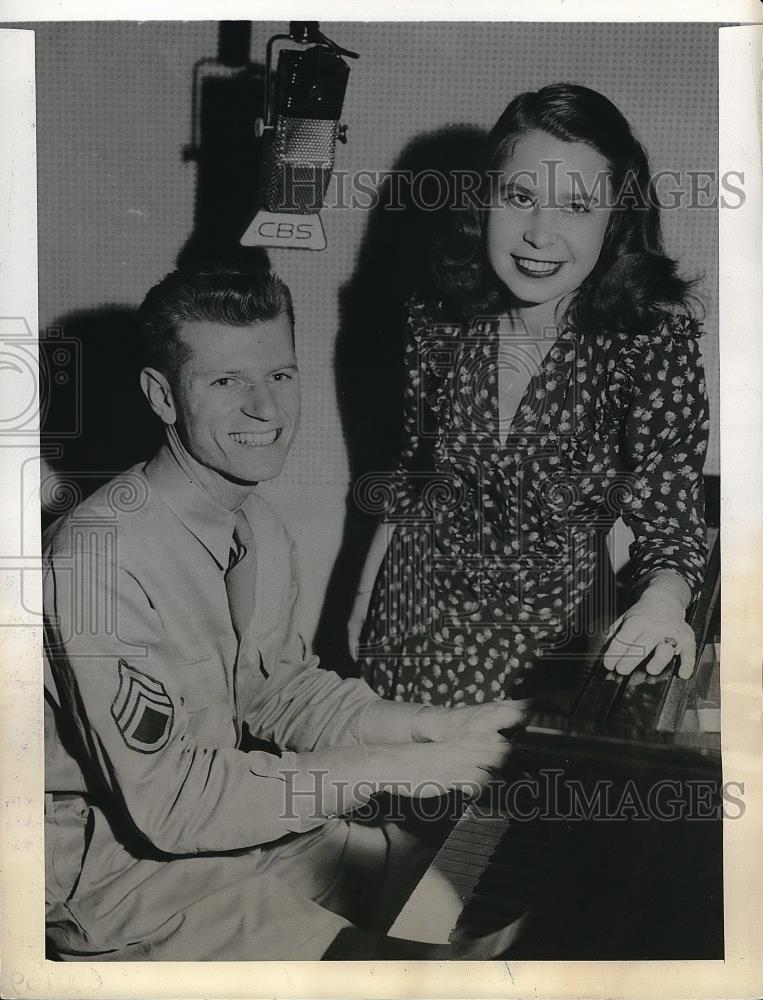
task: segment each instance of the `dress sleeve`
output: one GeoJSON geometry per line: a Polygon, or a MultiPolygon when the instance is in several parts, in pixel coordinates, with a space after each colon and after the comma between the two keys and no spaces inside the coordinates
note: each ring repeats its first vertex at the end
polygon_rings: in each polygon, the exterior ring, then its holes
{"type": "MultiPolygon", "coordinates": [[[[451,334],[458,328],[436,323],[432,307],[415,293],[407,300],[403,362],[403,425],[401,443],[397,458],[387,478],[390,493],[384,512],[402,513],[416,502],[423,480],[434,471],[432,454],[438,426],[443,398],[442,388],[445,374],[451,366],[446,363],[438,364],[437,349],[433,334],[445,332],[451,334]]],[[[372,508],[377,509],[376,500],[386,492],[373,494],[379,485],[371,476],[366,489],[372,508]]]]}
{"type": "Polygon", "coordinates": [[[623,455],[627,466],[634,474],[633,498],[621,514],[635,536],[630,551],[634,588],[645,582],[650,575],[661,570],[675,571],[696,593],[704,577],[706,554],[706,533],[704,515],[703,465],[707,446],[709,422],[704,371],[697,337],[698,324],[687,316],[672,317],[657,334],[637,336],[624,357],[619,374],[631,385],[623,428],[623,455]]]}

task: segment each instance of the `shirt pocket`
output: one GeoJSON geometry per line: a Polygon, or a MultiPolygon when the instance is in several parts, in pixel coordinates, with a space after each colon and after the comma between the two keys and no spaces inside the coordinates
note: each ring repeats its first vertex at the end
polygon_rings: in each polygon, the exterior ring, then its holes
{"type": "Polygon", "coordinates": [[[188,727],[194,739],[201,740],[219,738],[222,733],[221,727],[232,722],[233,714],[232,697],[229,693],[222,663],[215,656],[191,662],[181,663],[178,668],[180,696],[180,705],[188,715],[188,727]]]}

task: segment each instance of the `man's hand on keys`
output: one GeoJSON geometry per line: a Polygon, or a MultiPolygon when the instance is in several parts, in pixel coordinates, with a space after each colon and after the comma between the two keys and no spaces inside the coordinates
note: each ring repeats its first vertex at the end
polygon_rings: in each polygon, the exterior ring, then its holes
{"type": "Polygon", "coordinates": [[[413,738],[419,742],[437,742],[455,740],[463,737],[486,736],[513,729],[522,722],[529,708],[529,701],[512,700],[506,700],[477,705],[454,708],[445,708],[425,706],[413,718],[413,738]]]}
{"type": "Polygon", "coordinates": [[[444,794],[453,789],[465,791],[473,788],[475,794],[504,766],[511,751],[510,742],[494,731],[487,734],[465,735],[454,733],[451,739],[437,742],[368,747],[366,776],[378,788],[407,796],[425,798],[444,794]]]}

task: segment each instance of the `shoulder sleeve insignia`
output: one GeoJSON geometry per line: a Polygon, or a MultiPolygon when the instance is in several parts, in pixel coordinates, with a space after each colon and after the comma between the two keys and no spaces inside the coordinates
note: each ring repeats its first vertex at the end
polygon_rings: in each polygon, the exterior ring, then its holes
{"type": "Polygon", "coordinates": [[[173,704],[163,684],[131,666],[121,658],[118,665],[120,682],[117,694],[111,706],[111,713],[126,744],[130,749],[143,753],[150,754],[161,750],[169,740],[174,716],[173,704]]]}

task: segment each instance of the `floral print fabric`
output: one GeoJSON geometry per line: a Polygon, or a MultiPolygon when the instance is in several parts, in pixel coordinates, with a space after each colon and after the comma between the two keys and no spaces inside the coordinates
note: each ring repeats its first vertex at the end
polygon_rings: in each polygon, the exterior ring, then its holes
{"type": "Polygon", "coordinates": [[[563,641],[595,578],[597,539],[621,515],[636,536],[630,551],[634,587],[657,570],[675,570],[695,590],[701,583],[705,562],[702,469],[709,425],[697,320],[681,310],[667,315],[658,328],[638,335],[563,329],[534,374],[501,444],[498,405],[499,319],[488,318],[461,325],[439,322],[435,309],[413,299],[408,316],[405,436],[399,466],[390,477],[366,477],[355,489],[360,502],[383,512],[393,534],[376,581],[361,641],[359,664],[368,683],[385,698],[448,705],[523,696],[529,689],[537,655],[563,641]]]}

